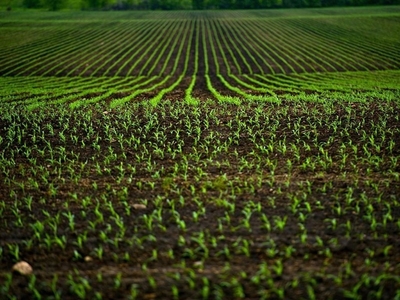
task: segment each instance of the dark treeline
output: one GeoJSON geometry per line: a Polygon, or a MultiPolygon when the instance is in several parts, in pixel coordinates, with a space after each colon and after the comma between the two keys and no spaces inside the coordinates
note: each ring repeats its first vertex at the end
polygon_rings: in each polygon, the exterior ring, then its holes
{"type": "MultiPolygon", "coordinates": [[[[193,9],[197,10],[212,9],[256,9],[279,8],[323,7],[336,6],[351,6],[374,5],[383,5],[400,4],[400,0],[82,0],[81,8],[91,10],[180,10],[193,9]]],[[[43,7],[47,7],[52,10],[56,10],[62,8],[68,0],[23,0],[24,6],[28,8],[43,7]]]]}
{"type": "MultiPolygon", "coordinates": [[[[278,8],[289,8],[312,7],[346,6],[377,5],[383,5],[400,4],[400,0],[124,0],[126,1],[121,0],[117,4],[123,9],[139,9],[162,10],[191,9],[199,10],[208,9],[255,9],[278,8]]],[[[90,1],[100,1],[98,0],[87,0],[90,1]]]]}

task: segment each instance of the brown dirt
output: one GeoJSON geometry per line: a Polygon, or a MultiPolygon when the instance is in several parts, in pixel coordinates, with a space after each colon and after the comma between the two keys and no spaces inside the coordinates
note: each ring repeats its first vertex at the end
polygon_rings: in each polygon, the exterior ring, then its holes
{"type": "MultiPolygon", "coordinates": [[[[361,149],[367,143],[361,140],[359,132],[373,134],[384,113],[387,121],[385,131],[398,133],[398,104],[352,104],[354,114],[348,115],[345,111],[346,104],[337,104],[328,115],[322,104],[308,103],[301,106],[288,103],[264,105],[262,116],[255,119],[256,104],[243,107],[205,104],[197,108],[188,107],[175,111],[181,104],[172,102],[163,107],[149,110],[145,108],[110,110],[106,107],[87,108],[66,118],[59,110],[19,115],[19,123],[24,129],[24,148],[14,138],[3,155],[16,163],[5,168],[9,173],[0,172],[0,197],[5,204],[2,208],[0,242],[2,252],[0,263],[1,297],[14,296],[19,299],[35,298],[34,289],[46,299],[54,296],[51,285],[54,276],[58,276],[55,292],[60,291],[62,299],[77,299],[79,289],[84,289],[87,298],[94,299],[99,292],[103,299],[129,299],[132,287],[137,288],[139,299],[173,299],[173,285],[177,288],[181,299],[201,299],[209,281],[210,297],[258,299],[263,295],[276,300],[281,289],[285,299],[316,298],[339,299],[356,287],[360,298],[376,298],[381,291],[381,299],[392,299],[399,289],[400,259],[397,251],[400,247],[399,208],[400,183],[388,175],[389,170],[400,172],[400,168],[390,168],[390,158],[400,156],[398,147],[390,152],[387,137],[380,151],[373,154],[383,159],[381,166],[367,174],[368,162],[354,158],[348,148],[349,160],[343,170],[339,170],[340,144],[351,141],[361,149]],[[328,170],[302,170],[300,165],[307,157],[314,158],[320,154],[318,147],[312,146],[309,152],[301,147],[301,158],[288,173],[286,161],[295,157],[291,149],[285,155],[274,152],[268,156],[277,163],[274,176],[264,162],[257,171],[257,156],[267,158],[254,144],[252,138],[270,140],[274,121],[281,121],[274,132],[286,140],[288,146],[298,140],[291,128],[292,120],[301,119],[304,133],[310,132],[310,137],[303,136],[302,141],[314,145],[323,145],[335,161],[328,170]],[[39,128],[43,129],[45,138],[54,150],[65,146],[68,160],[49,164],[50,153],[45,151],[43,157],[38,150],[46,149],[46,143],[41,140],[33,143],[30,137],[39,128]],[[141,137],[140,145],[121,148],[116,140],[108,140],[104,124],[109,124],[117,134],[141,137]],[[20,258],[32,265],[36,283],[32,285],[32,277],[14,274],[8,290],[6,276],[20,258]],[[170,153],[163,158],[145,153],[154,144],[164,149],[176,147],[177,142],[182,144],[182,151],[174,159],[170,153]],[[364,216],[372,208],[379,224],[388,210],[390,203],[392,218],[385,227],[379,225],[373,230],[364,216]],[[52,221],[58,213],[59,219],[56,234],[66,239],[65,248],[54,244],[46,246],[45,237],[53,237],[52,221]],[[171,175],[176,163],[181,164],[189,157],[188,177],[171,175]],[[147,228],[143,219],[161,207],[161,220],[154,220],[153,229],[147,228]],[[200,127],[201,137],[199,145],[186,131],[189,123],[200,127]],[[250,229],[244,227],[244,212],[253,205],[260,204],[260,211],[254,210],[249,221],[250,229]],[[40,240],[34,237],[32,223],[42,221],[45,227],[40,240]],[[12,152],[21,148],[32,149],[37,168],[28,160],[23,152],[12,152]],[[157,116],[157,130],[165,134],[166,140],[157,140],[150,123],[157,116]],[[101,153],[90,146],[95,138],[88,128],[93,128],[100,138],[101,153]],[[230,138],[234,141],[227,151],[217,152],[217,141],[225,142],[230,138]],[[121,238],[115,216],[121,217],[127,230],[121,238]],[[39,181],[37,190],[28,183],[23,190],[17,183],[29,182],[30,177],[39,181]],[[239,126],[238,119],[246,126],[239,138],[235,138],[233,131],[239,126]],[[343,126],[334,133],[329,125],[339,117],[343,126]],[[118,156],[114,162],[104,163],[110,148],[118,156]],[[283,230],[276,227],[274,219],[288,217],[283,230]],[[290,211],[293,197],[303,198],[295,212],[290,211]],[[65,134],[67,141],[63,143],[58,137],[65,121],[68,125],[65,134]],[[114,167],[124,165],[127,176],[118,182],[119,171],[114,167]],[[69,138],[71,134],[79,137],[87,146],[75,145],[69,138]],[[206,210],[196,223],[192,214],[202,207],[206,210]],[[175,219],[177,211],[187,226],[180,229],[175,219]],[[137,123],[126,131],[122,122],[134,119],[137,123]],[[128,183],[129,165],[136,167],[132,182],[128,183]],[[263,213],[271,221],[271,231],[264,228],[263,213]],[[97,223],[96,205],[103,214],[104,223],[97,223]],[[154,172],[145,169],[148,156],[155,167],[154,172]],[[346,205],[346,195],[352,188],[354,201],[346,205]],[[24,225],[20,226],[13,211],[15,204],[24,225]],[[235,206],[234,212],[222,206],[224,199],[235,206]],[[307,238],[302,243],[300,222],[306,228],[307,238]],[[34,198],[31,211],[24,202],[27,196],[34,198]],[[256,164],[242,169],[240,158],[256,164]],[[70,227],[66,213],[74,215],[74,229],[70,227]],[[87,237],[80,248],[77,244],[78,235],[87,237]],[[75,182],[69,168],[82,175],[75,182]],[[96,163],[109,172],[100,174],[96,171],[96,163]],[[17,244],[19,248],[19,259],[10,250],[17,244]],[[202,231],[205,249],[196,240],[202,231]],[[193,160],[194,149],[200,153],[200,161],[193,160]],[[154,177],[155,170],[163,170],[160,178],[154,177]],[[54,136],[46,129],[49,124],[54,127],[54,136]],[[243,252],[244,243],[249,243],[249,253],[243,252]],[[344,211],[338,214],[337,198],[344,211]],[[101,245],[105,253],[100,257],[97,250],[101,245]],[[199,177],[197,168],[202,168],[205,175],[199,177]],[[348,129],[349,136],[344,137],[339,133],[348,129]],[[328,220],[336,219],[336,229],[328,220]],[[91,120],[83,121],[86,114],[91,115],[91,120]],[[80,156],[73,164],[73,153],[80,156]],[[260,275],[264,264],[267,268],[264,275],[260,275]],[[350,231],[345,230],[348,222],[352,225],[350,231]],[[50,183],[57,189],[52,195],[50,183]],[[280,263],[284,266],[282,273],[278,272],[280,263]],[[309,192],[305,184],[307,180],[311,185],[309,192]],[[310,203],[311,213],[307,209],[306,202],[310,203]],[[151,259],[156,249],[157,259],[151,259]],[[137,155],[146,157],[139,162],[137,155]],[[81,286],[74,289],[73,281],[81,286]],[[113,203],[113,211],[106,205],[113,203]],[[209,145],[208,153],[202,146],[209,145]],[[367,205],[363,197],[371,200],[367,205]],[[100,237],[103,230],[107,238],[100,237]],[[179,128],[180,138],[175,138],[179,128]],[[43,175],[49,183],[42,182],[43,175]],[[145,208],[135,205],[145,203],[145,208]]],[[[5,138],[12,125],[11,121],[0,117],[0,134],[5,138]]],[[[398,136],[392,136],[396,144],[400,143],[398,136]]],[[[172,96],[182,96],[179,91],[172,96]]]]}

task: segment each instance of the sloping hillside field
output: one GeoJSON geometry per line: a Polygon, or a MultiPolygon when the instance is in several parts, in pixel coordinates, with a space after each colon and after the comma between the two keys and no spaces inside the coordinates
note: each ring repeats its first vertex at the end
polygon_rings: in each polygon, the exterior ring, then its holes
{"type": "Polygon", "coordinates": [[[0,12],[0,299],[400,299],[400,6],[388,7],[242,11],[122,12],[0,12]],[[15,264],[22,261],[32,266],[24,272],[15,264]]]}

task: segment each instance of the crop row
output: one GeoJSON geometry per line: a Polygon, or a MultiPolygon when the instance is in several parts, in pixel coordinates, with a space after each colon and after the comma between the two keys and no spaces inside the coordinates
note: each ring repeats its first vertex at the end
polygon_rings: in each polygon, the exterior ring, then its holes
{"type": "MultiPolygon", "coordinates": [[[[395,35],[397,23],[393,14],[381,13],[322,18],[318,15],[304,13],[297,18],[291,13],[272,18],[253,12],[174,12],[175,19],[167,17],[170,13],[153,12],[145,14],[147,18],[139,18],[137,13],[110,14],[105,22],[100,22],[94,15],[81,12],[70,16],[69,20],[62,17],[56,23],[50,15],[28,24],[29,18],[21,19],[6,18],[0,31],[5,43],[1,46],[0,69],[6,87],[1,91],[3,100],[29,104],[32,108],[48,103],[70,102],[73,106],[104,101],[111,102],[111,107],[137,99],[148,99],[154,104],[173,95],[195,104],[200,99],[214,98],[218,100],[239,103],[241,99],[279,101],[282,95],[287,99],[302,99],[306,96],[310,99],[327,91],[334,92],[335,99],[342,99],[342,93],[358,89],[371,91],[378,86],[385,89],[397,90],[398,82],[396,70],[399,66],[398,40],[395,35]],[[381,29],[370,39],[368,34],[378,23],[391,30],[381,29]],[[18,77],[22,78],[23,87],[17,89],[18,77]],[[387,72],[376,72],[381,69],[392,69],[387,72]],[[35,88],[35,82],[40,82],[40,88],[35,88]],[[363,71],[374,71],[371,75],[363,71]],[[47,82],[39,77],[49,78],[47,82]],[[13,38],[14,34],[21,39],[13,38]]],[[[393,91],[384,92],[384,98],[393,98],[393,91]]]]}
{"type": "MultiPolygon", "coordinates": [[[[285,75],[261,75],[257,74],[227,77],[206,75],[206,84],[205,89],[198,85],[200,80],[198,76],[189,76],[186,71],[178,77],[168,76],[161,78],[156,76],[120,77],[33,77],[0,77],[0,83],[4,88],[0,93],[1,104],[25,105],[32,108],[44,105],[67,103],[73,108],[92,103],[109,103],[113,107],[130,101],[149,100],[154,104],[158,103],[161,98],[177,98],[184,99],[188,103],[198,102],[199,98],[204,99],[208,98],[218,100],[238,103],[244,99],[265,101],[300,100],[320,101],[324,99],[340,100],[363,101],[376,98],[390,100],[398,99],[399,75],[399,71],[352,72],[340,73],[309,73],[285,75]],[[177,95],[176,90],[182,91],[177,95]]],[[[181,44],[180,52],[192,47],[192,43],[181,44]]],[[[193,36],[194,45],[199,43],[200,36],[193,36]]],[[[184,69],[188,69],[189,61],[188,57],[185,62],[184,69]]],[[[177,62],[172,71],[176,72],[177,62]]],[[[199,66],[196,62],[195,69],[199,66]]]]}
{"type": "Polygon", "coordinates": [[[118,14],[111,14],[104,23],[86,21],[74,22],[60,21],[55,23],[43,22],[34,23],[28,28],[28,23],[18,22],[3,22],[2,35],[12,34],[12,28],[23,28],[37,37],[22,47],[18,43],[13,47],[6,43],[0,57],[0,73],[4,76],[160,76],[173,75],[172,70],[176,60],[179,61],[176,77],[182,75],[186,58],[189,57],[188,71],[190,77],[194,74],[221,74],[225,76],[252,74],[300,73],[307,72],[327,72],[388,69],[395,69],[399,67],[400,56],[398,52],[398,42],[394,36],[396,28],[381,32],[372,39],[367,38],[366,31],[374,29],[377,23],[382,21],[396,27],[395,17],[371,16],[351,17],[352,27],[347,26],[348,18],[278,18],[224,19],[222,14],[220,18],[210,18],[207,13],[199,14],[194,18],[161,19],[162,13],[155,13],[144,20],[132,19],[118,20],[118,14]],[[181,44],[185,44],[198,34],[200,38],[191,51],[186,47],[179,53],[181,44]],[[195,73],[194,66],[196,60],[199,64],[195,73]],[[207,51],[210,60],[205,61],[207,51]],[[199,54],[195,60],[195,50],[199,54]]]}

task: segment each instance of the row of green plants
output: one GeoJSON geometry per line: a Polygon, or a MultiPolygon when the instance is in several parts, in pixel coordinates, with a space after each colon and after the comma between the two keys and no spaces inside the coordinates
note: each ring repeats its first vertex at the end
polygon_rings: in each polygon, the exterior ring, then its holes
{"type": "MultiPolygon", "coordinates": [[[[205,51],[216,56],[209,63],[209,74],[238,75],[289,73],[353,71],[363,71],[383,69],[395,69],[399,67],[398,43],[395,36],[397,23],[393,21],[393,15],[385,16],[381,14],[372,15],[331,17],[326,19],[317,17],[294,18],[285,16],[270,19],[263,17],[254,18],[250,12],[241,12],[241,17],[237,19],[229,18],[231,12],[226,12],[227,19],[222,12],[216,17],[211,13],[194,13],[194,17],[189,20],[187,12],[175,13],[176,19],[163,19],[164,14],[159,12],[147,13],[147,19],[136,19],[137,13],[127,14],[112,14],[101,23],[91,15],[87,19],[83,13],[78,13],[82,20],[75,22],[60,20],[52,24],[45,20],[23,21],[6,18],[1,30],[5,37],[5,43],[0,48],[2,55],[0,59],[0,75],[7,76],[164,76],[170,75],[176,58],[183,65],[189,55],[189,73],[194,74],[194,62],[200,60],[200,73],[205,71],[205,51]],[[204,40],[200,38],[197,47],[189,53],[184,49],[181,56],[177,57],[177,49],[173,50],[174,41],[190,28],[185,39],[178,42],[185,43],[194,38],[195,29],[208,37],[204,40]],[[18,31],[22,27],[36,37],[29,37],[30,42],[22,47],[21,42],[10,37],[14,29],[18,31]],[[375,29],[378,20],[391,25],[391,30],[383,30],[371,40],[366,33],[375,29]],[[170,60],[168,57],[169,50],[174,51],[170,60]],[[352,28],[347,25],[351,20],[352,28]]],[[[184,70],[180,68],[180,76],[184,70]]],[[[26,31],[23,38],[29,34],[26,31]]]]}
{"type": "MultiPolygon", "coordinates": [[[[159,21],[159,17],[170,14],[152,12],[143,14],[148,18],[130,20],[130,13],[116,14],[98,28],[99,20],[93,15],[76,23],[62,19],[55,23],[35,18],[37,28],[33,27],[31,31],[37,33],[38,40],[22,47],[4,44],[3,75],[29,75],[29,85],[24,79],[22,91],[18,86],[19,78],[2,79],[9,85],[1,91],[5,100],[28,104],[31,109],[47,104],[71,103],[72,107],[104,101],[111,102],[113,106],[140,98],[154,99],[150,102],[155,104],[175,90],[182,90],[187,101],[195,103],[192,93],[197,94],[198,86],[203,84],[207,87],[208,97],[239,104],[243,99],[279,102],[283,99],[298,100],[311,100],[333,94],[336,100],[348,99],[350,90],[352,100],[361,100],[367,94],[357,94],[356,90],[371,91],[367,97],[396,98],[396,91],[382,91],[382,88],[397,90],[397,71],[367,73],[363,72],[358,74],[356,70],[374,70],[378,68],[395,68],[398,55],[392,31],[382,31],[373,39],[367,39],[365,34],[379,19],[391,25],[392,16],[359,15],[350,31],[347,17],[324,19],[311,15],[305,18],[297,18],[291,15],[268,19],[254,17],[251,12],[229,12],[216,14],[211,12],[193,12],[194,19],[188,20],[188,12],[171,13],[178,19],[159,21]],[[90,75],[90,78],[49,78],[49,82],[32,75],[59,76],[90,75]],[[123,16],[121,21],[113,22],[114,18],[123,16]],[[126,74],[133,78],[120,78],[126,74]],[[33,82],[45,82],[36,86],[33,82]],[[358,45],[352,43],[353,36],[358,45]],[[232,20],[233,15],[241,17],[232,20]],[[336,72],[351,70],[356,72],[336,72]],[[148,36],[157,36],[153,40],[148,36]],[[379,91],[373,90],[379,86],[379,91]]],[[[3,29],[6,36],[12,33],[13,26],[27,26],[24,20],[13,21],[3,29]]],[[[79,13],[80,18],[86,13],[79,13]]]]}
{"type": "MultiPolygon", "coordinates": [[[[363,101],[376,98],[388,100],[393,100],[398,97],[399,71],[376,71],[369,72],[324,73],[314,74],[273,75],[263,76],[259,74],[239,76],[233,75],[226,77],[204,75],[207,88],[210,93],[208,97],[221,101],[229,101],[238,103],[251,100],[272,101],[293,100],[318,101],[329,98],[339,100],[363,101]]],[[[54,77],[1,77],[0,82],[5,88],[0,92],[1,102],[26,106],[31,109],[46,105],[52,105],[67,103],[73,108],[98,102],[107,103],[111,100],[113,106],[131,101],[135,99],[149,99],[150,92],[159,100],[151,102],[155,105],[168,94],[178,88],[185,90],[183,97],[190,103],[198,104],[192,93],[200,93],[195,85],[202,77],[195,72],[192,76],[188,77],[189,56],[187,56],[184,68],[184,73],[178,76],[167,76],[163,78],[143,76],[133,77],[110,77],[90,78],[84,77],[75,79],[67,77],[58,78],[54,77]]],[[[190,47],[190,43],[180,44],[179,52],[183,53],[185,49],[190,47]]],[[[178,60],[175,60],[173,74],[178,74],[178,60]]],[[[206,37],[193,37],[195,42],[206,37]]],[[[210,53],[211,58],[206,57],[206,62],[213,58],[214,54],[210,53]]]]}

